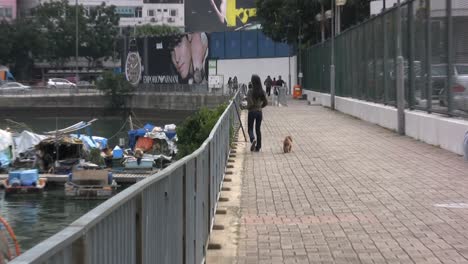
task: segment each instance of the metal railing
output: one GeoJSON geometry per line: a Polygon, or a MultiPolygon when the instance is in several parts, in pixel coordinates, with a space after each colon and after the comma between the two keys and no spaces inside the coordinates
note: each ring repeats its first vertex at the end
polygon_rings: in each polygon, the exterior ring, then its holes
{"type": "MultiPolygon", "coordinates": [[[[453,115],[466,116],[468,111],[468,1],[438,0],[402,0],[401,7],[396,6],[358,25],[343,32],[336,37],[335,45],[336,55],[335,59],[336,73],[336,95],[396,106],[397,92],[397,59],[400,53],[403,58],[405,101],[408,108],[453,115]]],[[[304,87],[318,92],[330,93],[331,40],[307,48],[303,57],[304,87]]]]}
{"type": "Polygon", "coordinates": [[[160,172],[139,182],[128,188],[81,217],[63,230],[24,253],[9,263],[55,263],[59,264],[74,263],[118,264],[163,263],[203,263],[206,251],[208,238],[210,233],[230,149],[230,136],[231,128],[238,129],[239,123],[234,102],[239,103],[239,93],[236,93],[206,140],[199,149],[160,172]]]}
{"type": "Polygon", "coordinates": [[[35,86],[30,89],[24,90],[2,90],[0,87],[0,97],[45,97],[68,96],[74,96],[93,95],[97,95],[102,94],[102,92],[93,87],[79,88],[49,88],[42,86],[35,86]]]}
{"type": "MultiPolygon", "coordinates": [[[[49,88],[42,86],[36,86],[26,90],[4,90],[0,89],[0,97],[32,97],[67,96],[99,95],[103,95],[103,92],[97,89],[93,86],[82,87],[78,88],[49,88]]],[[[191,84],[141,84],[134,90],[133,94],[139,95],[150,94],[193,94],[203,94],[224,95],[224,93],[230,93],[222,89],[209,89],[207,84],[199,84],[201,85],[191,84]]]]}

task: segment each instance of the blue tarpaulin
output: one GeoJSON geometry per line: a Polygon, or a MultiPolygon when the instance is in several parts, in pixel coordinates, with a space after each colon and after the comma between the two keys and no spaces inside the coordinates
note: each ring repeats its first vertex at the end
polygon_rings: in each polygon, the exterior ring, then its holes
{"type": "Polygon", "coordinates": [[[8,167],[8,166],[10,163],[10,159],[8,153],[7,155],[7,150],[3,151],[0,151],[0,168],[4,168],[8,167]]]}
{"type": "Polygon", "coordinates": [[[92,139],[90,136],[82,134],[79,135],[75,134],[71,134],[71,136],[79,139],[82,140],[85,145],[87,149],[96,148],[100,148],[101,150],[107,148],[107,139],[105,138],[94,136],[92,136],[92,139]]]}
{"type": "Polygon", "coordinates": [[[144,125],[143,129],[147,131],[147,132],[151,132],[154,128],[155,126],[151,124],[148,123],[144,125]]]}
{"type": "Polygon", "coordinates": [[[6,79],[10,81],[15,81],[15,79],[13,75],[12,76],[11,72],[7,71],[6,74],[6,79]]]}

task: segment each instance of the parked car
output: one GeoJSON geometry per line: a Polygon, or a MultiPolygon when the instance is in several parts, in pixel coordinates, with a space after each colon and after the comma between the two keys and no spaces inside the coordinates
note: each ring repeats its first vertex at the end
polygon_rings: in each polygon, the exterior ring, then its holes
{"type": "Polygon", "coordinates": [[[87,81],[80,81],[77,83],[77,87],[82,89],[86,89],[87,87],[87,89],[94,88],[94,85],[91,83],[87,81]]]}
{"type": "MultiPolygon", "coordinates": [[[[453,72],[454,74],[452,81],[451,92],[453,100],[453,109],[457,110],[468,111],[468,64],[455,64],[453,72]]],[[[446,71],[446,64],[441,64],[436,66],[445,67],[445,76],[438,77],[433,77],[433,86],[442,86],[439,95],[440,103],[443,107],[447,105],[447,91],[446,86],[447,82],[446,77],[447,76],[446,71]],[[444,80],[437,81],[438,78],[444,77],[444,80]]]]}
{"type": "Polygon", "coordinates": [[[27,86],[17,82],[6,82],[0,86],[0,89],[2,92],[9,91],[23,92],[30,91],[32,87],[28,86],[27,86]]]}
{"type": "Polygon", "coordinates": [[[47,88],[74,88],[78,87],[73,83],[68,80],[59,78],[51,78],[53,79],[49,79],[47,83],[47,88]]]}

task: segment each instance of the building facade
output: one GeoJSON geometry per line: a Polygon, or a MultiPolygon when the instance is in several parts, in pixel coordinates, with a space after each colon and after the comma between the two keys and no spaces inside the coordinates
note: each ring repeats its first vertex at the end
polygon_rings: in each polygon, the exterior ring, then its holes
{"type": "Polygon", "coordinates": [[[16,18],[17,12],[17,0],[0,0],[0,20],[5,20],[9,21],[16,18]]]}
{"type": "MultiPolygon", "coordinates": [[[[158,25],[165,25],[182,28],[184,27],[184,4],[182,0],[77,0],[77,3],[88,9],[100,5],[104,2],[108,6],[112,5],[116,6],[116,12],[120,17],[120,28],[131,27],[145,24],[158,25]]],[[[18,3],[20,11],[19,13],[26,16],[30,14],[32,9],[41,3],[55,0],[18,0],[18,3]]],[[[9,2],[17,0],[0,0],[0,7],[2,2],[3,1],[9,2]]],[[[74,4],[76,0],[69,0],[70,5],[74,4]]]]}

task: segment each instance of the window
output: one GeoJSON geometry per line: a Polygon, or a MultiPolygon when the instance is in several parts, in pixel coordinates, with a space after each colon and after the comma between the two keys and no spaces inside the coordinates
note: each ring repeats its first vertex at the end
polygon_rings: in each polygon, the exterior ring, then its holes
{"type": "Polygon", "coordinates": [[[142,7],[137,7],[135,10],[135,17],[142,17],[142,7]]]}
{"type": "Polygon", "coordinates": [[[0,6],[0,17],[12,18],[12,8],[10,7],[5,7],[1,8],[0,6]]]}
{"type": "Polygon", "coordinates": [[[468,65],[456,65],[455,68],[456,66],[456,70],[459,75],[467,75],[468,73],[468,65]]]}
{"type": "Polygon", "coordinates": [[[171,9],[170,12],[170,16],[174,17],[177,16],[177,9],[171,9]]]}
{"type": "Polygon", "coordinates": [[[164,9],[163,12],[166,13],[169,11],[166,9],[164,9]]]}
{"type": "Polygon", "coordinates": [[[157,12],[160,13],[161,13],[161,9],[157,9],[157,12]]]}
{"type": "Polygon", "coordinates": [[[12,8],[5,8],[5,17],[10,18],[12,18],[12,8]]]}
{"type": "Polygon", "coordinates": [[[148,16],[152,16],[151,17],[155,16],[154,10],[153,9],[149,9],[151,10],[148,10],[148,16]]]}
{"type": "Polygon", "coordinates": [[[131,7],[128,7],[123,6],[119,7],[116,7],[115,12],[116,13],[121,17],[125,17],[126,18],[131,17],[135,17],[136,13],[136,12],[135,8],[131,7]]]}

